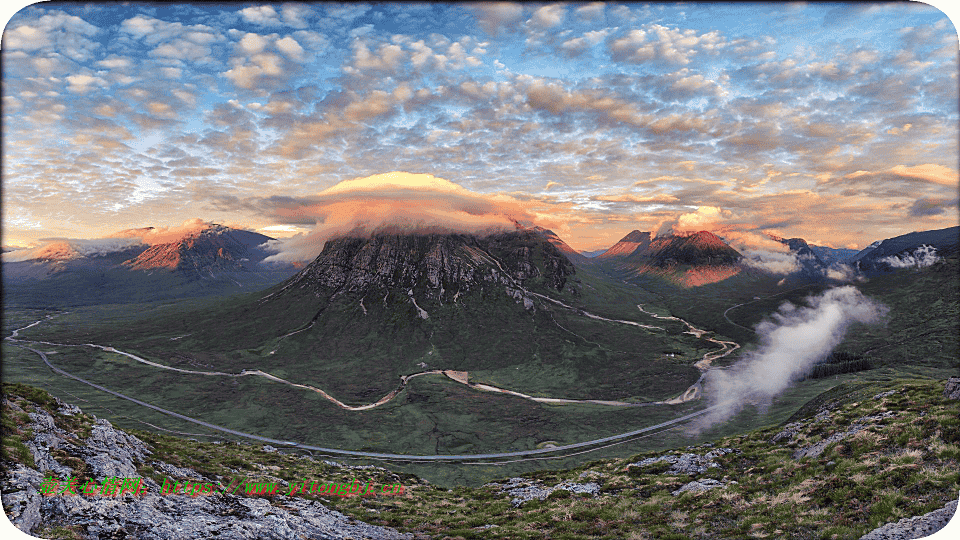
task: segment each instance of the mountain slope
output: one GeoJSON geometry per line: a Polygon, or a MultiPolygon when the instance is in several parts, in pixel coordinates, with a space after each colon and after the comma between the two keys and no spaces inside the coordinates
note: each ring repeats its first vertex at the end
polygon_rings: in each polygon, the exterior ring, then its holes
{"type": "MultiPolygon", "coordinates": [[[[960,377],[947,380],[848,381],[816,396],[782,424],[723,438],[680,440],[676,448],[614,458],[596,455],[591,463],[571,462],[540,471],[541,465],[461,466],[484,477],[480,482],[433,485],[409,473],[383,469],[384,462],[353,467],[260,445],[198,441],[163,434],[118,428],[33,387],[5,384],[2,409],[5,428],[2,487],[5,513],[19,529],[46,537],[67,531],[71,538],[101,538],[105,531],[162,539],[214,536],[228,527],[235,538],[259,538],[268,526],[276,538],[408,537],[558,538],[703,537],[706,530],[719,538],[762,537],[789,538],[832,537],[855,539],[880,526],[937,511],[923,531],[927,535],[942,527],[956,509],[958,454],[957,418],[960,377]],[[40,492],[45,469],[58,480],[71,476],[101,484],[110,475],[141,477],[150,490],[137,496],[45,496],[40,492]],[[300,482],[349,482],[355,478],[373,485],[401,483],[405,491],[401,496],[338,497],[289,494],[300,482]],[[210,483],[214,491],[197,497],[159,494],[166,479],[171,483],[210,483]],[[279,488],[275,496],[247,496],[244,481],[274,482],[279,488]],[[239,494],[222,493],[240,482],[239,494]]],[[[405,470],[402,464],[387,463],[391,469],[405,470]]]]}
{"type": "Polygon", "coordinates": [[[849,263],[854,263],[863,271],[870,273],[890,269],[891,265],[883,260],[893,257],[910,255],[923,246],[929,246],[935,249],[939,257],[957,255],[960,244],[960,227],[950,227],[945,229],[915,232],[875,242],[848,260],[849,263]]]}
{"type": "Polygon", "coordinates": [[[3,282],[6,303],[13,305],[40,307],[58,307],[112,303],[126,303],[225,294],[269,286],[293,274],[296,268],[288,264],[269,264],[262,262],[271,253],[261,246],[273,238],[255,233],[214,224],[209,227],[186,236],[175,242],[148,246],[144,244],[126,245],[113,250],[84,255],[65,242],[53,244],[38,252],[36,257],[30,260],[3,263],[3,282]]]}
{"type": "Polygon", "coordinates": [[[805,240],[801,238],[795,238],[785,239],[770,234],[770,238],[783,244],[789,247],[791,253],[796,257],[796,261],[799,266],[799,274],[804,277],[813,278],[818,278],[825,275],[827,264],[818,256],[816,251],[809,246],[805,240]]]}
{"type": "Polygon", "coordinates": [[[575,250],[571,247],[557,235],[552,231],[538,226],[531,229],[548,240],[552,244],[569,260],[577,266],[580,266],[593,263],[587,256],[575,250]]]}
{"type": "Polygon", "coordinates": [[[606,259],[627,257],[639,249],[644,249],[650,245],[651,239],[651,233],[634,230],[629,233],[616,244],[597,256],[599,260],[606,259]]]}

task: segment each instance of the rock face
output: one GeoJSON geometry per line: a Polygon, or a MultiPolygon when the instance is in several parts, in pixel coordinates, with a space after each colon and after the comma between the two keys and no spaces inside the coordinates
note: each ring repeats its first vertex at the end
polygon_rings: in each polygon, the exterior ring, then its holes
{"type": "MultiPolygon", "coordinates": [[[[178,540],[186,538],[261,539],[399,539],[413,537],[394,530],[358,522],[317,502],[299,497],[277,496],[272,500],[219,493],[195,497],[187,495],[161,495],[161,487],[149,478],[142,479],[148,491],[138,496],[128,493],[118,496],[44,495],[40,490],[46,473],[62,481],[76,473],[67,463],[84,468],[98,485],[107,477],[140,477],[136,466],[146,464],[179,478],[190,478],[216,484],[216,480],[207,478],[193,470],[150,460],[151,448],[138,438],[116,429],[107,420],[96,420],[83,442],[56,425],[52,415],[41,409],[27,413],[13,402],[4,401],[11,411],[28,415],[31,421],[23,427],[33,431],[34,438],[24,443],[32,455],[36,468],[17,463],[6,467],[0,479],[3,507],[10,521],[28,535],[44,526],[63,526],[76,529],[82,538],[134,538],[150,540],[178,540]]],[[[80,409],[57,401],[59,415],[77,415],[80,409]]]]}
{"type": "Polygon", "coordinates": [[[558,291],[563,289],[568,277],[575,273],[574,267],[555,246],[534,231],[523,230],[481,237],[459,234],[400,235],[378,234],[363,238],[344,237],[328,240],[318,258],[285,284],[283,290],[310,289],[319,297],[381,289],[409,289],[424,290],[425,297],[452,303],[455,295],[487,282],[517,287],[535,283],[558,291]]]}
{"type": "Polygon", "coordinates": [[[888,523],[862,536],[859,540],[909,540],[926,537],[935,533],[945,527],[957,513],[958,501],[954,500],[944,507],[921,516],[902,519],[895,523],[888,523]]]}

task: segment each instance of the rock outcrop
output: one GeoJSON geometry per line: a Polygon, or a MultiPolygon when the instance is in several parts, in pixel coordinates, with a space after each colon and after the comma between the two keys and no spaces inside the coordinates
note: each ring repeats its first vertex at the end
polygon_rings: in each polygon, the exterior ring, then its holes
{"type": "Polygon", "coordinates": [[[484,486],[496,488],[501,493],[506,493],[513,497],[511,503],[516,508],[521,507],[524,503],[535,499],[544,500],[557,491],[562,490],[574,494],[595,496],[599,493],[601,486],[595,482],[580,483],[572,482],[564,482],[551,487],[546,487],[534,481],[519,477],[509,479],[505,484],[489,483],[484,486]]]}
{"type": "Polygon", "coordinates": [[[948,399],[960,400],[960,377],[950,377],[946,382],[944,396],[948,399]]]}
{"type": "Polygon", "coordinates": [[[911,540],[930,536],[944,528],[957,513],[958,501],[954,500],[940,509],[928,513],[922,516],[901,519],[895,523],[888,523],[862,536],[859,540],[911,540]]]}
{"type": "Polygon", "coordinates": [[[721,466],[713,460],[718,457],[731,453],[733,450],[729,448],[718,448],[701,455],[690,453],[685,453],[677,455],[666,455],[653,458],[648,458],[635,463],[628,464],[626,468],[635,467],[644,467],[661,462],[669,463],[670,467],[665,474],[676,475],[684,474],[693,475],[703,474],[712,468],[718,468],[721,466]]]}
{"type": "MultiPolygon", "coordinates": [[[[46,476],[61,480],[78,476],[81,469],[99,486],[108,477],[139,478],[138,466],[147,464],[164,474],[216,484],[216,479],[207,478],[191,469],[151,460],[151,448],[139,438],[114,428],[107,420],[95,420],[83,440],[59,426],[53,415],[39,407],[29,413],[12,401],[3,400],[12,413],[29,417],[29,423],[23,425],[24,432],[33,432],[33,438],[24,442],[36,467],[6,463],[0,482],[4,510],[12,523],[26,534],[35,533],[46,527],[68,527],[84,538],[136,538],[146,540],[179,540],[184,538],[261,539],[337,539],[348,538],[390,539],[413,538],[407,534],[357,521],[318,502],[295,496],[276,495],[272,500],[217,492],[204,496],[161,495],[161,486],[149,478],[142,478],[147,491],[137,496],[129,492],[119,496],[45,495],[41,490],[46,476]]],[[[57,415],[76,416],[81,412],[77,407],[57,401],[57,415]]]]}

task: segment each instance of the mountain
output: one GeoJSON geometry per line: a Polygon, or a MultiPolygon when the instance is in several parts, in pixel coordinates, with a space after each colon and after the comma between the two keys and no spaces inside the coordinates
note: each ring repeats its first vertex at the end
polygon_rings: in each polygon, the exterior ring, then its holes
{"type": "Polygon", "coordinates": [[[849,259],[849,263],[854,264],[862,271],[869,273],[884,271],[900,266],[925,265],[940,257],[957,256],[960,243],[960,227],[951,227],[943,229],[915,232],[875,242],[849,259]]]}
{"type": "Polygon", "coordinates": [[[532,228],[532,230],[538,233],[551,243],[573,263],[578,266],[591,263],[587,255],[581,253],[575,250],[571,247],[552,231],[538,226],[532,228]]]}
{"type": "Polygon", "coordinates": [[[277,293],[272,294],[269,302],[279,302],[293,290],[308,289],[319,297],[331,298],[347,293],[364,296],[373,293],[421,292],[427,297],[439,301],[456,302],[456,296],[487,283],[519,286],[535,284],[539,288],[562,290],[568,277],[576,270],[552,242],[545,241],[539,232],[519,231],[482,237],[456,234],[404,235],[373,234],[369,237],[341,237],[327,241],[320,255],[309,265],[285,283],[277,293]]]}
{"type": "Polygon", "coordinates": [[[828,266],[834,263],[843,263],[858,253],[858,251],[854,249],[844,248],[834,248],[822,246],[809,245],[810,249],[828,266]]]}
{"type": "Polygon", "coordinates": [[[632,253],[626,257],[626,261],[637,263],[649,264],[663,268],[674,267],[679,265],[702,266],[712,266],[729,265],[737,263],[742,257],[739,253],[714,234],[707,231],[700,231],[686,235],[674,235],[658,236],[646,245],[642,244],[632,253]]]}
{"type": "Polygon", "coordinates": [[[643,248],[650,245],[651,239],[651,233],[634,230],[628,234],[613,246],[597,256],[600,260],[605,259],[619,258],[628,256],[638,249],[643,248]]]}
{"type": "Polygon", "coordinates": [[[599,249],[601,250],[585,251],[581,251],[580,253],[584,256],[588,258],[593,258],[597,257],[606,251],[608,250],[604,249],[599,249]]]}
{"type": "Polygon", "coordinates": [[[717,236],[707,231],[701,231],[690,234],[670,234],[652,238],[651,233],[634,230],[596,258],[627,279],[643,274],[657,275],[683,287],[699,286],[724,280],[744,270],[738,264],[743,256],[717,236]]]}
{"type": "Polygon", "coordinates": [[[807,243],[804,239],[800,238],[785,239],[774,235],[769,235],[771,239],[779,242],[789,247],[791,253],[795,256],[800,269],[797,273],[804,277],[817,278],[824,276],[826,272],[827,265],[807,243]]]}
{"type": "Polygon", "coordinates": [[[122,264],[133,270],[149,270],[162,269],[182,272],[198,279],[212,277],[214,271],[229,272],[255,271],[255,266],[272,253],[261,247],[272,238],[260,234],[214,224],[207,228],[188,235],[178,241],[150,246],[136,257],[122,264]]]}
{"type": "Polygon", "coordinates": [[[264,246],[272,237],[213,224],[173,242],[150,246],[120,239],[115,243],[96,249],[68,242],[54,242],[29,254],[30,259],[3,262],[3,282],[5,301],[13,305],[43,307],[136,302],[224,294],[272,285],[294,273],[297,269],[289,264],[271,264],[263,262],[271,253],[264,246]]]}

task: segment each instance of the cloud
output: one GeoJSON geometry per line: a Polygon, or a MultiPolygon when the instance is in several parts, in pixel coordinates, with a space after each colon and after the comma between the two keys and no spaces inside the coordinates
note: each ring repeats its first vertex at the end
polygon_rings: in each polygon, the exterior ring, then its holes
{"type": "Polygon", "coordinates": [[[695,29],[682,30],[651,23],[640,29],[633,29],[625,35],[609,42],[608,50],[613,61],[634,64],[653,62],[668,65],[685,65],[690,64],[694,56],[703,51],[711,52],[723,48],[727,42],[716,30],[698,35],[695,29]]]}
{"type": "Polygon", "coordinates": [[[808,297],[804,305],[796,306],[786,301],[772,318],[759,324],[756,329],[760,339],[760,346],[756,351],[747,353],[738,363],[725,370],[712,370],[707,374],[705,394],[711,405],[718,407],[707,415],[700,427],[705,427],[730,418],[749,403],[764,405],[812,370],[813,366],[822,360],[841,342],[850,326],[855,323],[877,323],[888,313],[888,308],[866,297],[851,285],[829,289],[820,295],[808,297]]]}
{"type": "Polygon", "coordinates": [[[900,255],[894,255],[878,259],[878,262],[887,264],[894,268],[923,268],[931,266],[942,259],[936,254],[936,249],[928,245],[922,245],[912,252],[907,252],[900,255]]]}
{"type": "Polygon", "coordinates": [[[944,198],[919,198],[910,205],[909,211],[909,215],[915,217],[924,217],[942,214],[957,207],[958,203],[958,197],[951,200],[944,198]]]}
{"type": "Polygon", "coordinates": [[[517,3],[503,2],[491,2],[477,5],[473,7],[478,23],[483,30],[489,34],[493,35],[497,35],[503,30],[511,31],[516,29],[517,23],[523,12],[523,6],[517,3]]]}
{"type": "Polygon", "coordinates": [[[149,245],[169,243],[178,241],[191,234],[193,234],[208,228],[214,224],[199,218],[194,218],[184,222],[178,226],[147,227],[123,230],[108,235],[108,238],[124,239],[135,238],[139,242],[149,245]]]}
{"type": "Polygon", "coordinates": [[[142,243],[138,238],[130,238],[81,239],[59,238],[44,238],[40,239],[41,244],[35,247],[3,253],[3,262],[17,262],[37,259],[58,260],[67,260],[82,257],[104,255],[138,245],[142,243]]]}
{"type": "Polygon", "coordinates": [[[845,175],[844,179],[865,182],[883,181],[888,182],[920,182],[952,187],[956,187],[960,182],[960,175],[955,169],[935,164],[923,164],[910,167],[898,165],[886,170],[873,172],[859,170],[845,175]]]}
{"type": "Polygon", "coordinates": [[[536,10],[530,20],[530,23],[542,28],[547,28],[559,25],[563,22],[566,14],[566,9],[560,4],[545,5],[536,10]]]}
{"type": "Polygon", "coordinates": [[[866,280],[858,271],[855,267],[849,264],[837,262],[831,265],[826,272],[826,277],[829,279],[842,282],[847,282],[856,281],[861,282],[866,280]]]}
{"type": "Polygon", "coordinates": [[[746,265],[772,273],[782,275],[788,275],[801,270],[801,266],[796,254],[787,252],[786,253],[769,251],[749,251],[745,250],[741,252],[744,256],[741,262],[746,265]]]}
{"type": "Polygon", "coordinates": [[[239,11],[240,16],[247,22],[262,26],[277,26],[282,24],[278,18],[278,14],[274,8],[268,5],[262,6],[253,6],[245,8],[239,11]]]}
{"type": "Polygon", "coordinates": [[[590,20],[599,19],[603,14],[606,5],[602,2],[592,2],[576,9],[575,12],[578,17],[585,20],[590,20]]]}
{"type": "Polygon", "coordinates": [[[318,256],[326,239],[345,234],[364,236],[387,229],[405,233],[453,233],[482,234],[504,230],[513,230],[517,222],[527,226],[535,223],[553,225],[529,210],[526,204],[510,196],[481,194],[466,189],[450,181],[427,174],[393,172],[343,181],[314,196],[306,197],[276,197],[243,201],[225,198],[218,200],[221,206],[255,210],[277,223],[306,225],[315,224],[313,231],[284,239],[271,244],[277,252],[269,261],[309,261],[318,256]]]}
{"type": "Polygon", "coordinates": [[[700,206],[696,211],[681,214],[672,220],[664,221],[658,228],[655,236],[662,236],[670,234],[678,234],[690,232],[697,232],[703,230],[714,232],[722,228],[722,222],[726,219],[732,217],[732,212],[715,206],[700,206]]]}
{"type": "Polygon", "coordinates": [[[35,53],[51,53],[55,55],[61,54],[77,62],[84,62],[92,59],[101,45],[90,38],[98,34],[100,30],[82,19],[59,11],[53,11],[25,24],[19,25],[4,32],[3,37],[3,49],[5,55],[12,51],[19,50],[35,53]]]}

